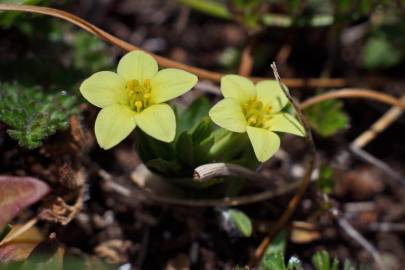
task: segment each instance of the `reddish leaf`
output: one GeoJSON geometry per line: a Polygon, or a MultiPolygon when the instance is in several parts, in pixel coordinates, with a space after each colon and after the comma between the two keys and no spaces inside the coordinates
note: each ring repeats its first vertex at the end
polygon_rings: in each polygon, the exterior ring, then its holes
{"type": "Polygon", "coordinates": [[[30,254],[35,247],[37,243],[9,243],[11,244],[2,245],[0,248],[0,262],[2,263],[6,263],[25,260],[30,254]]]}
{"type": "Polygon", "coordinates": [[[22,210],[27,207],[41,199],[45,195],[49,192],[50,188],[47,184],[35,178],[29,177],[1,176],[0,177],[0,229],[4,227],[13,218],[22,210]]]}

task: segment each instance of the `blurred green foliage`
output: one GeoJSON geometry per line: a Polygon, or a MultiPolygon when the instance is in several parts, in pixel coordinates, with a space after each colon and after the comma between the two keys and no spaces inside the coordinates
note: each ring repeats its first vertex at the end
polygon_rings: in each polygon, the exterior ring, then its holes
{"type": "MultiPolygon", "coordinates": [[[[266,253],[263,258],[259,268],[259,270],[296,270],[303,269],[300,259],[294,256],[290,258],[287,264],[283,250],[276,250],[272,253],[266,253]]],[[[331,258],[329,253],[325,250],[321,250],[312,255],[311,257],[313,269],[318,270],[339,270],[340,261],[336,258],[331,258]]],[[[345,270],[368,269],[367,266],[361,266],[358,268],[352,265],[350,261],[346,259],[340,269],[345,270]]]]}
{"type": "Polygon", "coordinates": [[[285,263],[284,253],[286,248],[287,238],[287,231],[282,231],[277,234],[271,243],[266,250],[259,265],[259,270],[284,270],[286,266],[285,263]]]}
{"type": "MultiPolygon", "coordinates": [[[[104,262],[96,258],[86,258],[88,257],[79,258],[68,256],[63,257],[63,270],[88,270],[92,269],[103,270],[111,270],[118,269],[118,266],[111,265],[104,262]]],[[[61,268],[57,260],[56,256],[52,256],[50,259],[43,262],[33,262],[33,258],[29,258],[28,260],[21,262],[15,262],[4,264],[0,263],[0,270],[60,270],[61,268]]]]}
{"type": "Polygon", "coordinates": [[[88,33],[82,31],[78,31],[71,25],[64,22],[46,17],[36,17],[29,19],[21,19],[8,29],[4,31],[3,35],[10,37],[0,44],[0,54],[4,54],[0,63],[0,81],[6,81],[11,82],[16,81],[28,85],[40,85],[46,88],[66,89],[74,92],[78,91],[78,85],[84,78],[97,71],[109,69],[113,66],[114,59],[107,50],[107,45],[88,33]],[[19,43],[19,47],[14,45],[19,43]]]}
{"type": "Polygon", "coordinates": [[[348,127],[349,122],[349,118],[347,114],[343,111],[343,105],[342,101],[338,100],[327,100],[312,106],[304,110],[304,114],[311,125],[317,133],[324,137],[329,137],[334,135],[338,132],[348,127]]]}
{"type": "Polygon", "coordinates": [[[59,130],[67,129],[68,125],[68,119],[73,114],[78,113],[78,109],[75,97],[67,94],[66,92],[52,93],[46,93],[39,88],[29,88],[15,84],[2,84],[0,87],[0,122],[6,124],[7,132],[9,136],[18,141],[19,145],[31,149],[41,146],[44,139],[59,130]]]}
{"type": "Polygon", "coordinates": [[[332,259],[330,257],[328,252],[323,250],[324,251],[319,251],[315,253],[312,257],[312,262],[316,270],[338,270],[339,261],[336,258],[332,259]]]}
{"type": "MultiPolygon", "coordinates": [[[[370,31],[369,36],[365,44],[362,57],[364,67],[368,69],[381,69],[394,67],[403,61],[405,57],[405,34],[405,23],[403,20],[396,18],[388,18],[384,17],[384,20],[370,31]]],[[[385,15],[389,17],[389,14],[385,15]]]]}
{"type": "MultiPolygon", "coordinates": [[[[312,263],[315,269],[318,270],[338,270],[341,263],[337,258],[331,258],[330,254],[326,251],[322,250],[317,252],[312,256],[312,263]]],[[[353,266],[349,259],[345,259],[343,264],[341,268],[339,269],[348,270],[357,270],[355,269],[364,270],[369,269],[366,265],[362,265],[357,268],[357,267],[353,266]]]]}
{"type": "Polygon", "coordinates": [[[332,193],[335,186],[334,174],[333,170],[330,166],[324,165],[322,165],[319,170],[319,176],[316,184],[318,189],[322,192],[327,194],[332,193]]]}
{"type": "MultiPolygon", "coordinates": [[[[20,16],[24,16],[24,13],[18,12],[7,12],[0,14],[0,25],[4,27],[10,27],[16,20],[17,19],[22,17],[20,16]]],[[[45,0],[0,0],[0,3],[16,4],[35,5],[41,4],[42,5],[46,4],[49,1],[45,0]]]]}
{"type": "Polygon", "coordinates": [[[285,1],[279,0],[208,0],[178,0],[179,2],[196,10],[207,14],[211,16],[218,17],[223,19],[236,20],[249,29],[258,29],[263,27],[274,26],[284,27],[295,26],[312,26],[314,27],[330,25],[336,21],[353,21],[367,15],[376,10],[387,9],[397,13],[399,7],[405,3],[405,1],[401,1],[379,0],[380,1],[368,0],[353,1],[347,0],[312,0],[308,1],[292,0],[285,1]],[[278,11],[275,14],[274,10],[278,11]]]}
{"type": "MultiPolygon", "coordinates": [[[[329,27],[339,32],[349,26],[367,21],[371,27],[367,28],[359,64],[366,69],[382,69],[394,67],[403,62],[405,55],[405,38],[404,34],[405,0],[394,1],[388,0],[361,0],[357,1],[343,0],[312,0],[308,1],[292,0],[285,1],[279,0],[193,0],[179,0],[180,3],[205,14],[223,19],[236,21],[247,30],[263,30],[269,27],[329,27]]],[[[228,66],[230,62],[221,60],[224,66],[228,66]]]]}

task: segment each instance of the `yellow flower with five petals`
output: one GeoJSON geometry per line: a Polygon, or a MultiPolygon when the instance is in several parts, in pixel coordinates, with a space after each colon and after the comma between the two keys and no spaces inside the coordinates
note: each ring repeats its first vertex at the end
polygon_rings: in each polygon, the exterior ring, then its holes
{"type": "Polygon", "coordinates": [[[277,81],[273,80],[268,80],[262,81],[254,85],[249,79],[236,75],[226,75],[221,80],[221,91],[225,98],[220,101],[210,110],[209,115],[213,122],[225,129],[235,132],[242,133],[247,132],[250,141],[256,156],[259,161],[263,162],[269,159],[280,147],[280,137],[274,132],[285,132],[300,136],[305,136],[305,132],[302,126],[293,115],[281,111],[288,103],[288,99],[280,87],[277,81]]]}
{"type": "Polygon", "coordinates": [[[126,138],[137,126],[147,134],[161,141],[170,142],[174,140],[176,127],[175,115],[173,109],[165,102],[181,95],[190,90],[197,82],[198,78],[193,74],[179,69],[169,68],[158,71],[158,65],[155,59],[147,53],[140,51],[132,51],[124,56],[118,63],[117,72],[105,71],[97,72],[84,81],[80,87],[81,94],[91,103],[96,106],[102,108],[97,117],[95,124],[95,133],[97,141],[102,148],[107,149],[111,148],[126,138]]]}

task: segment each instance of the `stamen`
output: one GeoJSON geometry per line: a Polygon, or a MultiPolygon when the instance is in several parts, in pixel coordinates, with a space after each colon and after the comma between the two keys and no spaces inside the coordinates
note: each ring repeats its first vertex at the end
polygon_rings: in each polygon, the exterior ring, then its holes
{"type": "Polygon", "coordinates": [[[251,125],[255,125],[257,121],[257,118],[254,116],[250,117],[248,120],[248,124],[251,125]]]}
{"type": "Polygon", "coordinates": [[[270,105],[265,104],[261,101],[257,100],[257,98],[256,97],[251,99],[247,102],[241,105],[246,119],[249,126],[259,127],[262,128],[266,128],[268,120],[270,120],[270,119],[272,115],[271,113],[272,109],[270,105]]]}
{"type": "Polygon", "coordinates": [[[139,101],[135,101],[135,105],[134,103],[137,112],[140,112],[141,111],[143,106],[142,102],[138,100],[139,101]]]}
{"type": "Polygon", "coordinates": [[[127,81],[126,86],[127,94],[129,101],[129,105],[134,111],[139,112],[140,112],[146,108],[150,105],[151,89],[150,79],[146,79],[141,83],[140,84],[138,80],[131,80],[127,81]]]}

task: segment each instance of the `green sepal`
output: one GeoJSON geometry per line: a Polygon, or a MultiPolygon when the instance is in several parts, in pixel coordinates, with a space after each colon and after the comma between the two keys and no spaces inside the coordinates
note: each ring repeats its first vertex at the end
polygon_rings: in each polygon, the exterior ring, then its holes
{"type": "Polygon", "coordinates": [[[187,166],[193,166],[194,164],[194,145],[193,143],[192,136],[187,133],[188,132],[183,132],[179,137],[177,141],[176,147],[176,151],[177,157],[181,163],[185,164],[187,166]]]}
{"type": "Polygon", "coordinates": [[[181,167],[177,162],[164,160],[164,159],[157,158],[155,159],[149,160],[145,162],[146,166],[153,171],[163,175],[168,175],[168,176],[177,174],[181,171],[181,167]]]}
{"type": "Polygon", "coordinates": [[[183,110],[176,108],[175,109],[177,125],[177,135],[179,135],[185,131],[189,131],[195,129],[204,118],[207,118],[211,106],[210,102],[204,95],[193,102],[187,109],[183,110]]]}

